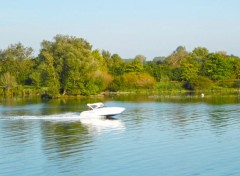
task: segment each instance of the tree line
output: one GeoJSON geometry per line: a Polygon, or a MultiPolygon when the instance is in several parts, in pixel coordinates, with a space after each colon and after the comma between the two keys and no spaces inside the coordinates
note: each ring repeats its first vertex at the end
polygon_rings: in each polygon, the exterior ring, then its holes
{"type": "Polygon", "coordinates": [[[156,57],[151,61],[146,61],[146,57],[142,55],[137,55],[132,59],[123,59],[117,54],[112,54],[108,51],[104,50],[100,51],[92,48],[91,44],[84,39],[65,35],[56,35],[52,41],[43,40],[41,43],[41,48],[38,56],[34,56],[32,47],[24,47],[22,43],[13,44],[4,50],[0,50],[0,82],[1,90],[0,94],[17,94],[28,89],[34,90],[34,92],[46,93],[52,96],[67,95],[88,95],[97,94],[103,91],[118,91],[130,89],[156,89],[158,84],[164,82],[179,82],[183,88],[189,90],[199,90],[217,88],[240,88],[240,61],[239,57],[220,52],[210,53],[206,47],[198,47],[190,52],[186,51],[185,47],[180,46],[168,56],[164,57],[156,57]]]}

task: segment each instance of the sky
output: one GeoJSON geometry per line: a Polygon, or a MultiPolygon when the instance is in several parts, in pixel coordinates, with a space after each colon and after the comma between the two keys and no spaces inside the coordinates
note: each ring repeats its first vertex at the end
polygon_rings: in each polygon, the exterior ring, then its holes
{"type": "Polygon", "coordinates": [[[33,47],[36,56],[38,54],[43,40],[53,41],[54,36],[58,34],[73,36],[86,39],[93,47],[93,49],[106,50],[113,54],[118,54],[123,58],[133,58],[139,54],[144,55],[149,61],[158,56],[168,56],[179,46],[184,46],[188,52],[197,47],[205,47],[211,52],[223,51],[240,57],[240,0],[117,0],[15,0],[0,0],[0,49],[5,49],[10,45],[20,42],[26,47],[33,47]]]}

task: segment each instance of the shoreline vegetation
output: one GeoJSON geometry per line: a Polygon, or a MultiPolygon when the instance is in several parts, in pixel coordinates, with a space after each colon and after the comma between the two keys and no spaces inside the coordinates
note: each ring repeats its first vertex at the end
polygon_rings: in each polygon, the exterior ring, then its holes
{"type": "Polygon", "coordinates": [[[93,50],[91,45],[85,39],[64,35],[56,35],[52,41],[42,40],[39,54],[34,56],[32,47],[26,47],[19,43],[10,45],[7,49],[0,50],[0,97],[40,97],[44,99],[59,98],[74,98],[92,96],[104,96],[124,94],[146,94],[151,97],[164,96],[193,95],[199,96],[203,94],[234,94],[238,95],[240,91],[240,58],[222,51],[211,53],[204,47],[196,47],[193,51],[189,52],[181,45],[168,56],[158,56],[149,62],[144,55],[139,54],[135,57],[130,59],[123,59],[117,54],[112,54],[108,51],[104,50],[93,50]]]}
{"type": "Polygon", "coordinates": [[[232,89],[200,90],[188,90],[184,89],[178,90],[177,89],[173,90],[141,89],[133,89],[122,91],[115,92],[107,91],[102,92],[98,94],[90,95],[60,95],[53,97],[52,97],[46,93],[45,89],[41,90],[24,89],[20,92],[14,92],[14,91],[9,94],[5,95],[3,88],[0,88],[0,97],[3,98],[31,98],[52,99],[52,98],[57,99],[78,99],[90,97],[91,98],[111,97],[114,96],[148,96],[148,98],[153,99],[162,98],[166,97],[171,98],[187,97],[206,98],[216,96],[240,96],[240,89],[232,89]]]}

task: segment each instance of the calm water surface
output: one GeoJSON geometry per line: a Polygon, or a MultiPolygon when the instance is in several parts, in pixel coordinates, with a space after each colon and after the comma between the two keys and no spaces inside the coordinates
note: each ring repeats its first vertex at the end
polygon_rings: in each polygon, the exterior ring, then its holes
{"type": "Polygon", "coordinates": [[[5,99],[0,100],[0,175],[6,176],[19,175],[27,176],[44,175],[60,175],[67,176],[71,175],[92,176],[102,175],[107,176],[120,176],[124,175],[137,176],[153,175],[174,176],[193,176],[197,175],[206,176],[235,176],[240,175],[240,97],[210,97],[198,98],[184,97],[171,99],[154,97],[114,97],[106,99],[60,100],[53,100],[46,102],[36,99],[15,99],[11,100],[5,99]],[[118,106],[125,107],[126,111],[114,119],[95,119],[91,118],[79,119],[79,112],[86,109],[86,103],[102,101],[108,106],[118,106]]]}

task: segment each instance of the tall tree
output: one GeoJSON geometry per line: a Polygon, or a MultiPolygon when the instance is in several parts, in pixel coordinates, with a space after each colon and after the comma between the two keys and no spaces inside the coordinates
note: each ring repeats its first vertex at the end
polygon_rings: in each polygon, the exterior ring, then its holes
{"type": "Polygon", "coordinates": [[[108,68],[110,73],[111,74],[116,77],[117,76],[124,74],[125,70],[125,63],[123,63],[123,61],[121,57],[117,54],[113,54],[111,57],[111,65],[108,64],[108,68]]]}
{"type": "Polygon", "coordinates": [[[22,84],[22,85],[26,84],[27,81],[34,65],[33,58],[33,49],[28,47],[24,47],[23,44],[19,43],[11,45],[7,48],[7,49],[1,52],[0,61],[2,65],[4,65],[5,66],[1,68],[1,72],[5,73],[9,72],[11,75],[15,77],[18,84],[22,84]]]}
{"type": "Polygon", "coordinates": [[[94,86],[88,86],[94,84],[95,84],[92,76],[95,70],[104,70],[106,66],[104,65],[105,61],[97,50],[92,51],[92,46],[85,40],[81,38],[72,37],[63,35],[58,35],[54,37],[54,42],[46,41],[42,41],[42,48],[39,57],[41,62],[47,65],[51,65],[47,71],[53,73],[52,75],[47,74],[50,80],[54,80],[55,85],[59,85],[59,86],[63,93],[74,94],[81,94],[87,91],[91,93],[91,88],[95,89],[94,86]]]}
{"type": "Polygon", "coordinates": [[[189,56],[189,54],[186,50],[185,47],[181,46],[179,46],[172,54],[165,59],[165,63],[171,67],[176,68],[180,67],[181,64],[186,61],[188,56],[189,56]]]}
{"type": "Polygon", "coordinates": [[[103,50],[102,49],[102,54],[101,52],[103,59],[104,57],[105,63],[106,63],[108,68],[112,67],[113,63],[111,56],[111,53],[109,51],[103,50]]]}

